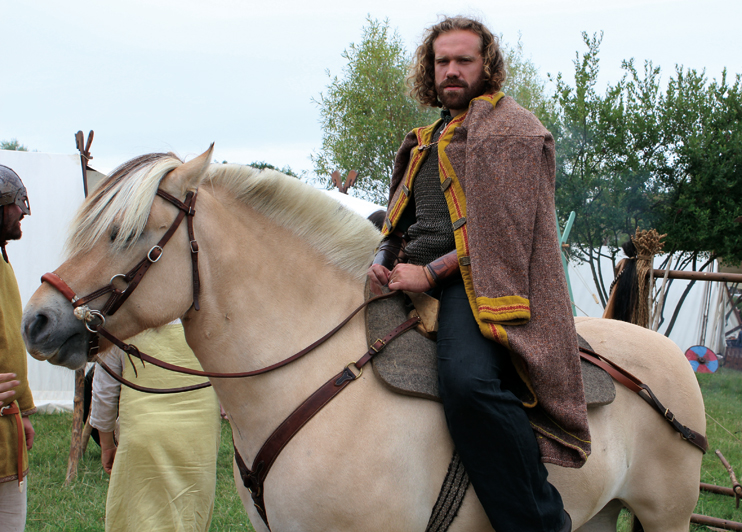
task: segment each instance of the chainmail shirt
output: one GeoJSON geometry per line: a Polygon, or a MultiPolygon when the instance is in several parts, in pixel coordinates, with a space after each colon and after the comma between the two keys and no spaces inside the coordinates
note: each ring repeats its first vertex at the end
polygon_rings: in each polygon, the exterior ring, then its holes
{"type": "MultiPolygon", "coordinates": [[[[440,185],[437,144],[433,144],[429,149],[429,153],[422,165],[413,183],[412,190],[412,198],[415,209],[415,221],[407,230],[409,241],[405,248],[405,254],[410,264],[421,265],[427,264],[455,249],[455,240],[446,199],[440,185]]],[[[434,133],[433,139],[436,143],[450,119],[450,114],[434,133]]]]}

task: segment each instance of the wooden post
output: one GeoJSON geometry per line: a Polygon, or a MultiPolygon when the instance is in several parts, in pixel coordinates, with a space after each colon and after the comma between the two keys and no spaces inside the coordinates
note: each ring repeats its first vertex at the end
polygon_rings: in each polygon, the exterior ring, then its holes
{"type": "Polygon", "coordinates": [[[67,487],[76,476],[78,464],[82,454],[82,435],[84,422],[83,417],[83,410],[85,379],[85,372],[84,368],[75,371],[75,386],[74,409],[71,438],[70,452],[69,457],[65,485],[67,487]]]}
{"type": "Polygon", "coordinates": [[[692,514],[691,519],[691,523],[695,523],[719,528],[725,530],[742,531],[742,523],[730,521],[697,514],[692,514]]]}
{"type": "MultiPolygon", "coordinates": [[[[76,476],[79,461],[87,445],[87,440],[83,441],[84,426],[87,420],[83,419],[84,401],[85,375],[85,367],[75,371],[75,390],[72,428],[70,450],[66,477],[65,486],[69,485],[76,476]]],[[[83,181],[85,197],[88,193],[87,186],[87,163],[91,158],[89,150],[95,133],[91,130],[88,135],[87,144],[83,144],[83,135],[82,131],[78,131],[75,136],[76,146],[80,153],[83,181]]]]}

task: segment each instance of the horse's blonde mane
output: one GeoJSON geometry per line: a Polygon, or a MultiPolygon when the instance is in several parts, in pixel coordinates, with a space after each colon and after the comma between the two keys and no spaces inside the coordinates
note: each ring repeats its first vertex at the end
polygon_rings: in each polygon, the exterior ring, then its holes
{"type": "MultiPolygon", "coordinates": [[[[358,279],[363,279],[381,235],[370,222],[318,190],[294,178],[273,170],[262,170],[235,164],[211,164],[201,185],[224,188],[229,194],[280,225],[290,230],[326,257],[328,261],[358,279]]],[[[159,183],[168,173],[183,163],[173,154],[150,154],[131,160],[112,172],[80,208],[72,224],[67,246],[69,256],[89,252],[100,238],[109,238],[114,251],[122,251],[131,246],[143,232],[159,183]]]]}

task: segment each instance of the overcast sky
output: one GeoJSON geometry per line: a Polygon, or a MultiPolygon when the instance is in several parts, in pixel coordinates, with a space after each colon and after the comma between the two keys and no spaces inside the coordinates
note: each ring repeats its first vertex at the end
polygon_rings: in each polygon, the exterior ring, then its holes
{"type": "Polygon", "coordinates": [[[439,14],[476,14],[507,43],[515,43],[520,33],[525,51],[543,74],[572,73],[575,53],[585,51],[580,32],[605,32],[601,52],[602,83],[620,80],[620,60],[634,58],[639,66],[647,59],[662,67],[664,81],[678,64],[705,71],[710,78],[719,77],[724,66],[732,73],[742,72],[739,26],[742,21],[742,0],[540,0],[402,1],[376,0],[366,3],[349,0],[209,0],[120,0],[114,1],[0,0],[0,141],[15,138],[33,150],[55,153],[75,153],[74,132],[95,130],[92,165],[106,171],[136,155],[156,151],[173,151],[185,158],[197,155],[215,141],[215,159],[245,163],[262,160],[278,166],[290,165],[296,172],[313,169],[309,156],[322,146],[318,107],[311,102],[328,86],[327,71],[341,75],[344,62],[340,55],[351,42],[359,42],[366,17],[389,20],[410,50],[417,46],[424,28],[436,22],[439,14]]]}

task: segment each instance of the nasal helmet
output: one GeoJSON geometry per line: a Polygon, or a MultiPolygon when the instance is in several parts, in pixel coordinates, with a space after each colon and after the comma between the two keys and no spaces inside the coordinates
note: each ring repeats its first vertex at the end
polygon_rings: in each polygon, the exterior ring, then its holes
{"type": "Polygon", "coordinates": [[[30,207],[25,186],[18,175],[10,168],[0,164],[0,206],[15,204],[19,206],[22,212],[26,215],[30,215],[30,207]]]}

